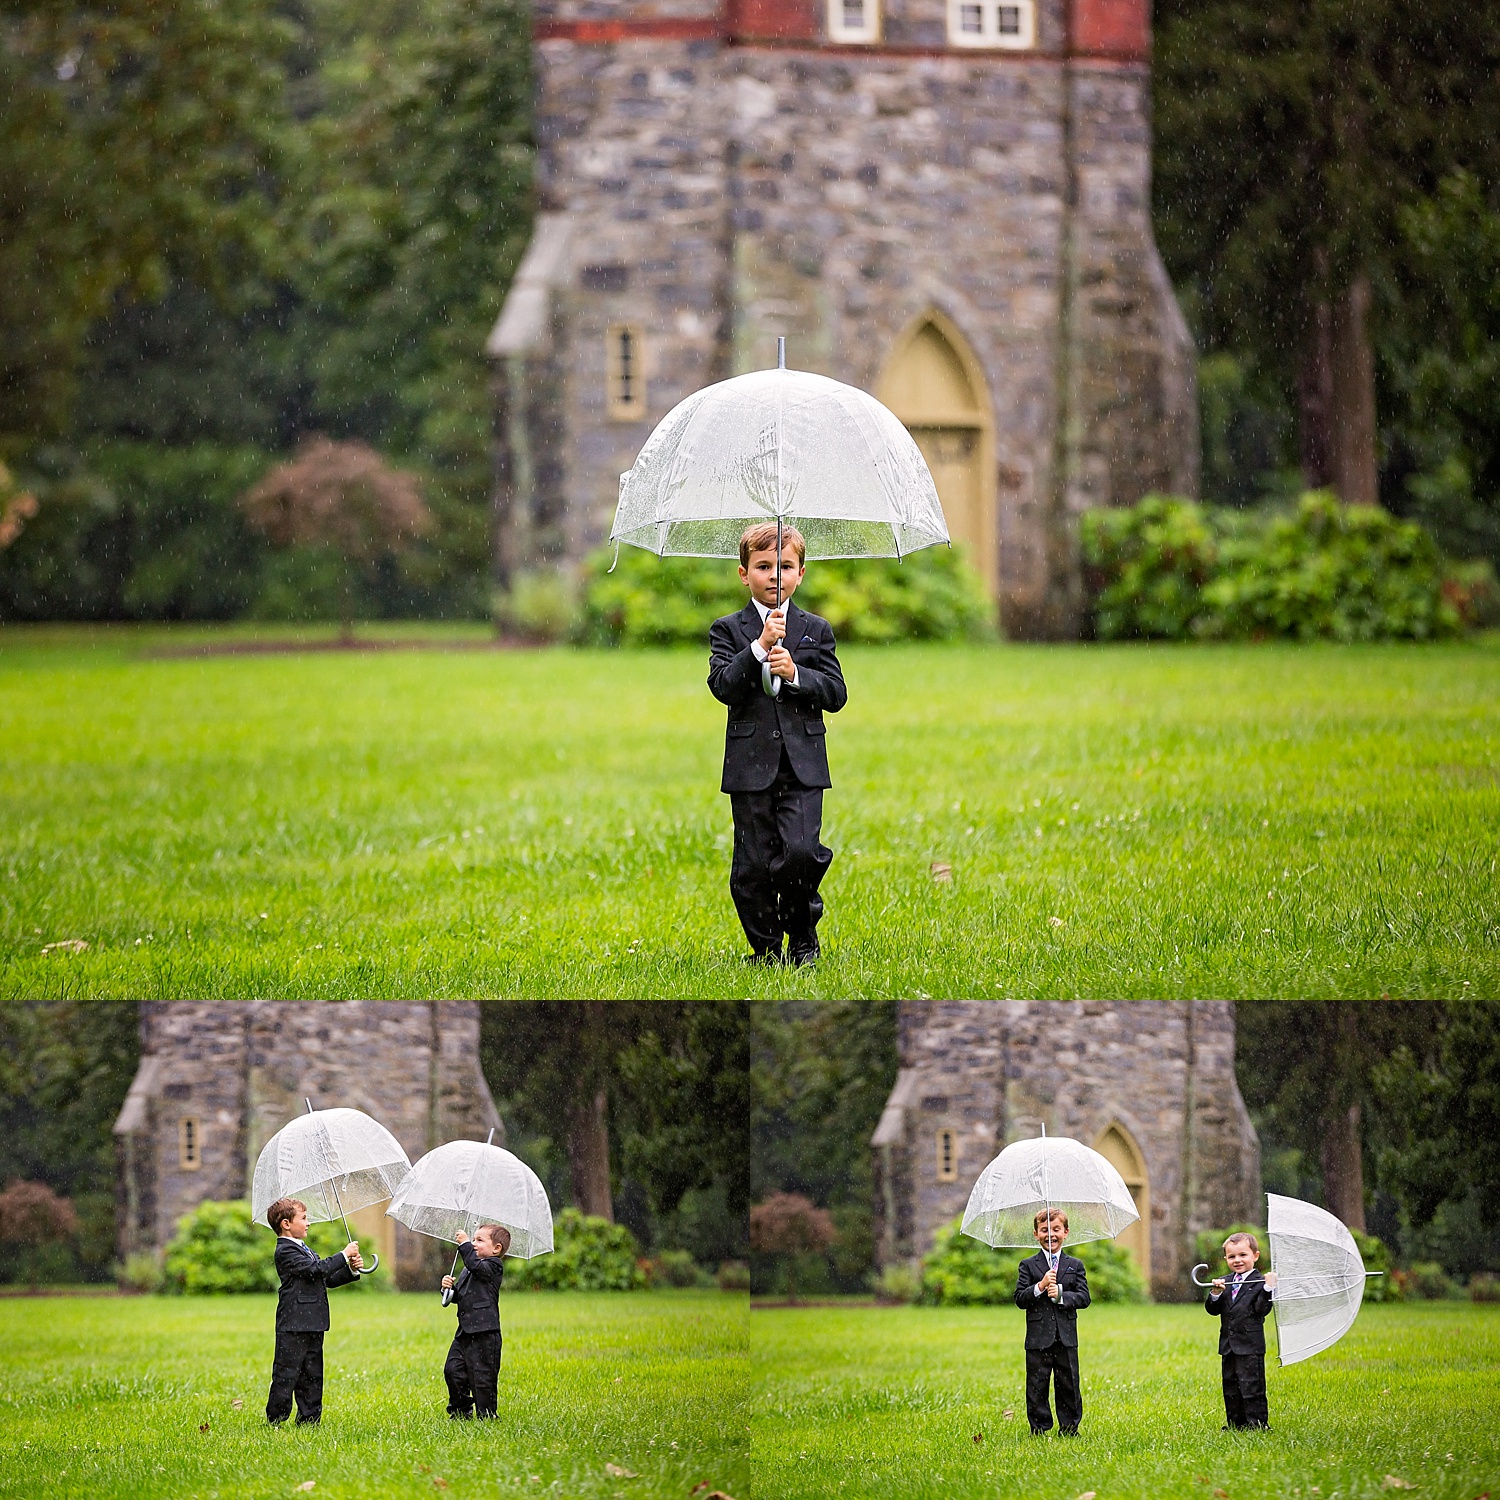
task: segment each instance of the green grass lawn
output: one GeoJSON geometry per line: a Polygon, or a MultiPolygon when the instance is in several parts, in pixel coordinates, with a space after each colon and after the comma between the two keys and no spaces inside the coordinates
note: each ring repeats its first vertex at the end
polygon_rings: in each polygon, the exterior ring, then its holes
{"type": "Polygon", "coordinates": [[[772,1500],[985,1496],[1069,1500],[1092,1491],[1102,1500],[1288,1500],[1385,1500],[1406,1492],[1386,1478],[1404,1481],[1421,1500],[1467,1500],[1500,1486],[1500,1308],[1453,1304],[1365,1307],[1351,1332],[1330,1351],[1283,1370],[1269,1360],[1270,1433],[1224,1433],[1215,1324],[1196,1306],[1094,1307],[1080,1316],[1080,1357],[1085,1415],[1078,1438],[1031,1438],[1024,1410],[1023,1319],[1013,1308],[755,1310],[751,1315],[754,1494],[772,1500]]]}
{"type": "Polygon", "coordinates": [[[826,883],[825,959],[815,973],[748,971],[727,890],[729,806],[717,789],[725,715],[705,690],[705,652],[433,651],[162,657],[151,650],[245,636],[245,631],[0,630],[0,996],[248,997],[611,996],[1392,996],[1500,994],[1500,638],[1438,646],[912,647],[845,651],[851,703],[829,726],[835,788],[826,800],[825,837],[837,855],[826,883]],[[951,883],[934,882],[932,864],[952,865],[951,883]]]}
{"type": "Polygon", "coordinates": [[[743,1500],[748,1493],[746,1298],[713,1292],[632,1294],[520,1293],[502,1298],[505,1350],[498,1421],[457,1423],[447,1419],[441,1367],[456,1320],[434,1294],[332,1296],[333,1329],[327,1337],[324,1421],[318,1429],[268,1428],[263,1413],[273,1346],[274,1299],[267,1297],[6,1300],[0,1307],[0,1495],[84,1497],[290,1497],[311,1479],[313,1497],[569,1497],[685,1497],[702,1480],[743,1500]],[[638,1477],[610,1475],[608,1463],[638,1477]]]}

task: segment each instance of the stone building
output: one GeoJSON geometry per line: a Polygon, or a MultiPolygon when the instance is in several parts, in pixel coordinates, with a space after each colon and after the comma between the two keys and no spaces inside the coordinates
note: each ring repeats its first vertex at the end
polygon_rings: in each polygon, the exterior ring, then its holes
{"type": "Polygon", "coordinates": [[[1193,1259],[1191,1237],[1203,1229],[1262,1218],[1259,1142],[1235,1080],[1235,1010],[1232,1002],[974,1002],[902,1002],[899,1018],[899,1074],[872,1142],[875,1157],[877,1254],[882,1265],[918,1259],[931,1247],[934,1231],[961,1213],[980,1170],[1009,1142],[1046,1131],[1094,1146],[1116,1166],[1132,1191],[1141,1219],[1118,1237],[1163,1300],[1183,1297],[1193,1259]]]}
{"type": "Polygon", "coordinates": [[[659,418],[700,385],[774,363],[776,335],[787,335],[788,362],[872,390],[905,421],[930,463],[953,535],[998,598],[1004,627],[1015,636],[1073,636],[1082,617],[1075,520],[1088,507],[1133,502],[1150,489],[1197,492],[1197,428],[1193,346],[1153,241],[1150,217],[1149,0],[534,0],[539,210],[532,241],[487,346],[495,368],[498,575],[574,561],[606,537],[624,472],[659,418]]]}
{"type": "MultiPolygon", "coordinates": [[[[248,1198],[255,1162],[264,1143],[311,1101],[317,1107],[354,1107],[372,1115],[393,1132],[412,1161],[445,1140],[484,1137],[492,1126],[504,1140],[500,1119],[479,1065],[479,1010],[474,1002],[153,1002],[141,1004],[142,1060],[114,1128],[120,1156],[119,1246],[121,1255],[159,1250],[171,1240],[180,1217],[201,1201],[248,1198]]],[[[401,1285],[427,1284],[435,1242],[414,1234],[385,1216],[383,1204],[350,1215],[351,1225],[367,1249],[373,1246],[401,1285]]]]}

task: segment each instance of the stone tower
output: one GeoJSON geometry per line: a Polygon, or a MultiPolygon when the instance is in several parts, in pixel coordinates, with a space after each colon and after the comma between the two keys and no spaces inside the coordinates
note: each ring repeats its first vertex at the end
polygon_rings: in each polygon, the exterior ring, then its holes
{"type": "Polygon", "coordinates": [[[875,1154],[877,1252],[882,1265],[920,1258],[931,1246],[934,1232],[963,1211],[975,1178],[1006,1143],[1046,1132],[1079,1140],[1108,1156],[1130,1186],[1142,1219],[1117,1238],[1135,1257],[1159,1299],[1177,1300],[1190,1290],[1191,1237],[1203,1229],[1262,1219],[1259,1143],[1234,1077],[1235,1017],[1232,1002],[903,1002],[899,1015],[899,1075],[872,1142],[875,1154]]]}
{"type": "MultiPolygon", "coordinates": [[[[120,1254],[159,1250],[172,1239],[179,1218],[201,1201],[248,1198],[254,1166],[263,1144],[312,1100],[315,1107],[355,1107],[375,1117],[396,1136],[412,1161],[447,1139],[484,1138],[492,1126],[504,1140],[502,1125],[479,1065],[479,1012],[474,1002],[154,1002],[141,1004],[142,1060],[114,1129],[120,1152],[120,1254]]],[[[400,1285],[424,1284],[434,1241],[412,1234],[374,1206],[349,1217],[366,1248],[372,1241],[400,1285]]]]}
{"type": "Polygon", "coordinates": [[[774,363],[776,334],[787,335],[789,363],[872,390],[908,425],[932,468],[952,533],[996,596],[1009,634],[1049,638],[1076,635],[1082,609],[1075,522],[1087,507],[1133,502],[1150,489],[1195,494],[1198,453],[1193,347],[1151,235],[1148,0],[534,0],[539,208],[533,239],[487,346],[495,367],[498,574],[570,563],[606,538],[623,472],[661,416],[699,385],[774,363]]]}

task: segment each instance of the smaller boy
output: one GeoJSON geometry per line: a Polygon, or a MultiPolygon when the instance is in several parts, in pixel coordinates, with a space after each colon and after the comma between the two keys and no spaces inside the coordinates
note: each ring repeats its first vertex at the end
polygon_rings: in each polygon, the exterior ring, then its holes
{"type": "Polygon", "coordinates": [[[275,1329],[275,1353],[266,1413],[268,1422],[279,1425],[290,1413],[295,1395],[298,1425],[318,1423],[321,1418],[324,1335],[331,1325],[326,1289],[357,1281],[362,1259],[355,1241],[338,1254],[322,1260],[305,1244],[308,1227],[306,1204],[299,1200],[285,1197],[270,1205],[266,1220],[277,1235],[275,1264],[280,1280],[275,1329]]]}
{"type": "Polygon", "coordinates": [[[1076,1316],[1078,1310],[1089,1306],[1091,1299],[1083,1262],[1060,1252],[1070,1225],[1065,1211],[1055,1209],[1039,1211],[1034,1217],[1034,1236],[1042,1250],[1020,1264],[1015,1295],[1016,1304],[1026,1312],[1026,1403],[1031,1433],[1041,1436],[1054,1425],[1049,1400],[1049,1382],[1055,1385],[1057,1422],[1061,1435],[1076,1436],[1082,1415],[1076,1316]]]}
{"type": "Polygon", "coordinates": [[[1273,1303],[1272,1293],[1277,1280],[1275,1271],[1262,1276],[1254,1269],[1261,1250],[1255,1235],[1241,1232],[1230,1235],[1222,1245],[1231,1277],[1228,1287],[1224,1278],[1214,1279],[1205,1306],[1208,1314],[1222,1318],[1219,1337],[1226,1421],[1224,1430],[1267,1429],[1269,1425],[1264,1363],[1265,1351],[1264,1320],[1273,1303]]]}
{"type": "Polygon", "coordinates": [[[503,1279],[503,1258],[511,1244],[511,1233],[499,1224],[479,1226],[472,1239],[462,1230],[457,1236],[458,1250],[465,1268],[457,1277],[443,1276],[441,1286],[454,1289],[459,1324],[444,1366],[444,1377],[449,1391],[448,1415],[452,1418],[493,1418],[497,1416],[498,1384],[503,1345],[497,1303],[503,1279]]]}

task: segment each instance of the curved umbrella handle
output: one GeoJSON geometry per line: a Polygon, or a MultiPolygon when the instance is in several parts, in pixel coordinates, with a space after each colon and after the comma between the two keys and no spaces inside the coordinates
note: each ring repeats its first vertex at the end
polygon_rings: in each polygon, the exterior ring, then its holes
{"type": "Polygon", "coordinates": [[[453,1288],[443,1288],[441,1296],[441,1306],[445,1308],[451,1304],[453,1293],[453,1288]]]}
{"type": "Polygon", "coordinates": [[[1212,1278],[1207,1281],[1200,1281],[1198,1278],[1198,1272],[1208,1270],[1208,1263],[1204,1262],[1194,1266],[1190,1272],[1190,1276],[1194,1284],[1205,1289],[1210,1288],[1212,1284],[1212,1278]]]}
{"type": "Polygon", "coordinates": [[[367,1267],[361,1267],[358,1272],[359,1276],[364,1276],[374,1274],[379,1265],[379,1253],[371,1251],[371,1264],[367,1267]]]}
{"type": "Polygon", "coordinates": [[[773,676],[768,663],[762,662],[762,687],[765,694],[774,698],[778,696],[784,679],[773,676]]]}

